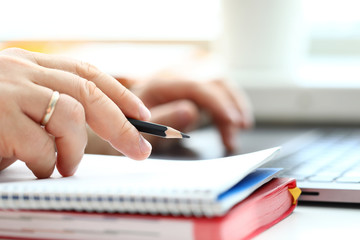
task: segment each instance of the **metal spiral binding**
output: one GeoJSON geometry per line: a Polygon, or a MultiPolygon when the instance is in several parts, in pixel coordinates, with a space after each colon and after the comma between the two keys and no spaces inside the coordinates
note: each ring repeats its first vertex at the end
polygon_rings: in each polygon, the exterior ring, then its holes
{"type": "Polygon", "coordinates": [[[18,186],[7,189],[0,194],[0,208],[5,209],[30,209],[53,210],[73,210],[78,211],[113,212],[124,213],[174,215],[175,216],[181,215],[186,216],[206,216],[211,217],[219,214],[216,209],[218,209],[212,198],[211,193],[200,191],[176,191],[164,189],[156,193],[149,190],[140,189],[135,191],[102,192],[95,195],[79,189],[78,191],[62,189],[58,189],[58,191],[50,191],[47,189],[37,189],[37,192],[33,189],[26,191],[18,186]],[[58,193],[66,191],[65,195],[58,193]]]}

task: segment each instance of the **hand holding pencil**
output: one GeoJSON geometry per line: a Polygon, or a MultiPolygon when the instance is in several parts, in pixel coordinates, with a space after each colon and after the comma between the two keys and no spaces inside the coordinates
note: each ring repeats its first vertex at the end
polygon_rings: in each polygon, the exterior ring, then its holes
{"type": "Polygon", "coordinates": [[[1,135],[5,141],[0,149],[0,171],[18,160],[22,160],[37,177],[44,178],[51,176],[55,166],[62,176],[73,176],[84,153],[84,148],[89,145],[86,128],[90,127],[97,136],[119,152],[133,159],[146,159],[151,154],[153,141],[146,140],[139,131],[147,132],[150,125],[152,131],[158,127],[157,135],[165,137],[187,138],[188,136],[182,133],[191,130],[199,121],[200,111],[206,111],[218,128],[227,149],[235,148],[234,137],[237,129],[251,126],[251,120],[246,99],[225,85],[223,81],[194,81],[189,78],[164,76],[168,79],[151,76],[152,81],[144,82],[128,89],[113,77],[101,71],[90,64],[62,56],[31,52],[15,48],[0,51],[0,81],[3,85],[0,96],[8,103],[1,105],[0,112],[4,123],[1,135]],[[164,124],[164,126],[138,122],[131,124],[125,116],[144,121],[149,121],[164,124]]]}
{"type": "MultiPolygon", "coordinates": [[[[171,127],[179,131],[186,133],[197,128],[201,122],[200,117],[202,111],[207,112],[219,130],[226,150],[230,152],[235,150],[236,146],[235,137],[239,129],[244,128],[249,128],[252,124],[252,116],[249,104],[245,95],[235,93],[222,81],[214,81],[200,82],[188,80],[167,80],[159,78],[146,82],[137,82],[131,79],[125,79],[121,78],[120,82],[125,82],[132,90],[149,108],[151,112],[151,122],[171,127]]],[[[98,153],[116,155],[119,153],[106,144],[97,139],[94,134],[90,134],[87,150],[88,153],[98,153]]],[[[165,152],[181,142],[176,140],[166,140],[153,135],[145,134],[144,136],[151,144],[154,151],[161,152],[165,152]]]]}

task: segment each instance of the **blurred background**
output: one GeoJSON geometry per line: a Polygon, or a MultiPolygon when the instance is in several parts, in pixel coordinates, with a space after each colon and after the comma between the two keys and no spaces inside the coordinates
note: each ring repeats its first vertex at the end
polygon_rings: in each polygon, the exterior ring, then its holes
{"type": "Polygon", "coordinates": [[[51,1],[47,0],[0,0],[0,49],[11,47],[19,47],[35,51],[68,55],[90,62],[111,74],[142,76],[153,74],[165,66],[191,57],[193,52],[199,50],[218,56],[220,69],[225,69],[224,73],[229,80],[247,90],[253,102],[257,118],[264,121],[291,120],[310,121],[329,121],[356,122],[360,117],[356,104],[359,97],[360,79],[359,69],[360,61],[360,2],[355,0],[236,0],[75,0],[51,1]],[[342,113],[334,116],[333,108],[342,108],[342,113]]]}

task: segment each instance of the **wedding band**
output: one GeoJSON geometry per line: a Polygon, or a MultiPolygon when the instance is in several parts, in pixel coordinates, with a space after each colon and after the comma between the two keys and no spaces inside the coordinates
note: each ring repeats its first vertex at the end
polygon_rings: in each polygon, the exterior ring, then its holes
{"type": "Polygon", "coordinates": [[[49,103],[44,116],[41,121],[41,125],[44,126],[47,124],[51,117],[54,111],[55,107],[60,95],[58,91],[54,91],[52,95],[49,103]]]}

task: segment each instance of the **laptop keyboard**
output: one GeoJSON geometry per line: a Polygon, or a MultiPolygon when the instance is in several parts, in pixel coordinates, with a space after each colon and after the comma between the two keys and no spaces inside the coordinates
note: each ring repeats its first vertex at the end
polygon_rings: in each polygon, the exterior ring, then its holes
{"type": "Polygon", "coordinates": [[[292,154],[272,162],[270,167],[282,167],[284,170],[281,176],[288,177],[292,177],[297,179],[297,181],[324,182],[351,183],[360,183],[360,131],[348,130],[349,131],[339,130],[334,130],[323,133],[320,138],[313,142],[312,142],[300,150],[292,154]]]}

